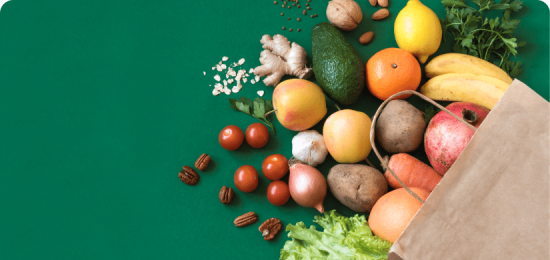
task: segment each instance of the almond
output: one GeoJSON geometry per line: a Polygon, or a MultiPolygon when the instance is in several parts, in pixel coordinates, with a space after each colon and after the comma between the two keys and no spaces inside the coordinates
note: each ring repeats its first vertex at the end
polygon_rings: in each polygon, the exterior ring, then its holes
{"type": "Polygon", "coordinates": [[[375,20],[381,20],[387,18],[389,15],[390,14],[388,9],[384,8],[382,8],[373,14],[372,19],[375,20]]]}
{"type": "Polygon", "coordinates": [[[366,45],[367,44],[372,40],[373,36],[373,32],[371,31],[364,33],[360,38],[359,40],[362,45],[366,45]]]}
{"type": "Polygon", "coordinates": [[[369,1],[372,6],[376,6],[377,2],[377,0],[369,0],[369,1]]]}
{"type": "Polygon", "coordinates": [[[378,0],[378,4],[382,7],[387,7],[388,5],[388,0],[378,0]]]}

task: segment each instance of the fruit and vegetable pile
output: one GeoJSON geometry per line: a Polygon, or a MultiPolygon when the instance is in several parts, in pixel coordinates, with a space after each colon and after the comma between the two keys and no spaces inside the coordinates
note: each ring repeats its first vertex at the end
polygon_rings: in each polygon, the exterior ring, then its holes
{"type": "MultiPolygon", "coordinates": [[[[410,0],[397,15],[394,26],[394,36],[399,48],[385,48],[364,61],[340,31],[354,30],[363,18],[362,10],[354,0],[332,0],[326,5],[328,22],[317,23],[311,30],[312,64],[307,64],[307,52],[297,43],[292,43],[282,35],[264,35],[261,40],[264,50],[260,55],[261,65],[252,71],[257,76],[264,77],[265,86],[274,86],[272,100],[244,97],[229,100],[230,108],[257,118],[260,122],[252,124],[243,132],[238,126],[230,125],[221,130],[218,137],[221,148],[232,151],[238,149],[245,141],[252,148],[261,149],[273,138],[277,138],[272,120],[275,116],[283,127],[296,133],[292,140],[277,140],[281,142],[292,142],[292,155],[274,154],[266,157],[262,164],[261,173],[271,181],[266,192],[268,201],[275,206],[285,205],[291,198],[301,206],[314,208],[324,215],[313,217],[323,230],[319,231],[314,226],[307,228],[303,222],[286,225],[289,239],[281,251],[280,259],[386,259],[388,251],[464,149],[474,133],[517,75],[521,63],[510,59],[524,43],[517,43],[511,34],[520,21],[511,19],[511,14],[522,7],[522,2],[515,0],[502,0],[498,5],[492,0],[475,0],[467,4],[462,0],[442,0],[448,14],[441,21],[433,11],[418,0],[410,0]],[[373,119],[363,112],[338,107],[354,104],[365,91],[384,102],[373,119]],[[406,100],[416,89],[427,99],[448,102],[446,108],[440,111],[422,111],[406,100]],[[323,201],[329,191],[343,205],[360,214],[348,218],[332,210],[325,212],[323,201]],[[439,48],[446,31],[454,36],[454,52],[431,57],[439,48]],[[376,145],[389,155],[382,158],[383,172],[366,159],[373,148],[378,156],[376,145]],[[338,163],[327,172],[321,172],[316,167],[324,162],[329,155],[338,163]],[[503,10],[503,18],[488,19],[483,12],[492,9],[503,10]],[[423,146],[429,164],[409,154],[423,146]],[[336,103],[339,110],[327,116],[327,97],[336,103]],[[325,119],[321,133],[311,128],[325,119]],[[422,86],[422,66],[426,73],[427,82],[422,86]],[[307,80],[314,75],[317,83],[307,80]],[[288,183],[282,180],[288,173],[288,183]],[[291,79],[281,80],[287,74],[291,79]]],[[[219,196],[221,204],[230,204],[235,192],[231,186],[244,193],[252,192],[258,188],[259,170],[248,164],[240,167],[234,172],[234,184],[222,183],[219,196]]],[[[278,218],[265,219],[259,228],[265,240],[270,240],[285,228],[278,218]]],[[[233,222],[238,228],[252,225],[260,219],[254,212],[244,212],[233,222]]],[[[178,177],[187,184],[195,185],[200,177],[192,167],[184,166],[178,177]]],[[[371,4],[383,7],[373,14],[372,20],[382,20],[389,15],[387,0],[373,0],[371,4]]],[[[212,158],[203,153],[194,166],[200,171],[205,170],[212,158]]],[[[359,41],[367,45],[377,32],[365,32],[359,41]]]]}

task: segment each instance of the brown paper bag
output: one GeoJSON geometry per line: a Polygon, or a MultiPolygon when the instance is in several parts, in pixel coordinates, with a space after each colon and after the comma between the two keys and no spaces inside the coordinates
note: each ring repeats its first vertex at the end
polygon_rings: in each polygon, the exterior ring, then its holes
{"type": "Polygon", "coordinates": [[[448,259],[550,259],[550,205],[549,180],[550,170],[549,137],[550,107],[549,103],[520,81],[515,80],[481,125],[465,149],[392,247],[389,254],[389,260],[430,259],[439,260],[448,259]]]}

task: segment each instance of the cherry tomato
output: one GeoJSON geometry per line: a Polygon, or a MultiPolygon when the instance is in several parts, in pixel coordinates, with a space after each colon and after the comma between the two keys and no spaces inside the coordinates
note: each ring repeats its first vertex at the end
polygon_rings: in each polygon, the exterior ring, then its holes
{"type": "Polygon", "coordinates": [[[278,154],[274,154],[265,158],[262,164],[262,171],[265,177],[269,179],[274,181],[284,177],[289,170],[288,161],[284,155],[278,154]]]}
{"type": "Polygon", "coordinates": [[[241,145],[244,139],[244,136],[242,130],[238,127],[234,125],[230,125],[226,127],[220,132],[218,139],[220,144],[223,148],[224,148],[228,150],[234,150],[238,149],[241,145]]]}
{"type": "Polygon", "coordinates": [[[240,191],[245,192],[251,192],[255,190],[257,188],[258,184],[258,173],[255,168],[249,165],[243,165],[236,170],[234,177],[234,181],[236,186],[240,191]]]}
{"type": "Polygon", "coordinates": [[[246,140],[249,145],[254,148],[259,148],[264,147],[267,143],[269,139],[269,132],[267,128],[264,124],[260,123],[253,123],[247,128],[246,133],[246,140]]]}
{"type": "Polygon", "coordinates": [[[286,204],[290,197],[290,194],[288,185],[284,181],[276,180],[278,181],[274,181],[268,186],[267,191],[267,197],[270,203],[274,205],[279,206],[286,204]]]}

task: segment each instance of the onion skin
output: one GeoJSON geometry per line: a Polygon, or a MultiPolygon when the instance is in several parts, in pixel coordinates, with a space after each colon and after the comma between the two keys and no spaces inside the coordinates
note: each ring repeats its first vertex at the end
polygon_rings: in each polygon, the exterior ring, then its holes
{"type": "Polygon", "coordinates": [[[304,207],[312,207],[317,209],[320,213],[324,213],[324,209],[322,204],[325,198],[327,191],[327,183],[325,178],[320,171],[313,167],[302,163],[296,163],[290,167],[289,186],[290,195],[296,203],[304,207]]]}

